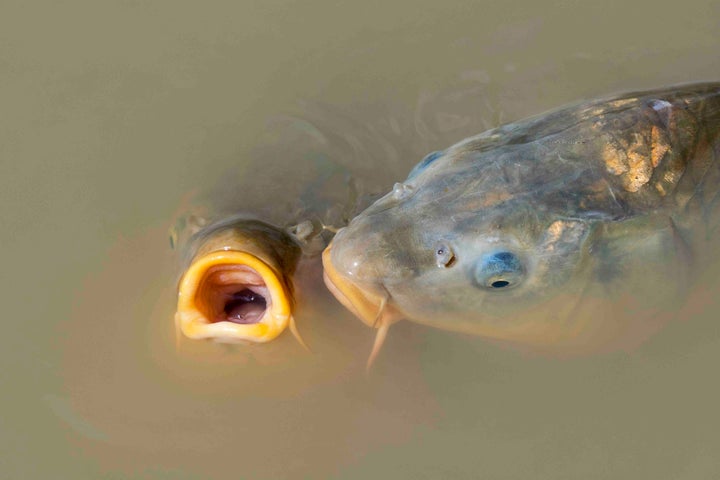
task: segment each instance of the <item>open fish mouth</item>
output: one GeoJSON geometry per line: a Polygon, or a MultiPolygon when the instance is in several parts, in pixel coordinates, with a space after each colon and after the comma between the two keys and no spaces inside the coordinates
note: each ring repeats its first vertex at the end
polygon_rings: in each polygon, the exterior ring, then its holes
{"type": "Polygon", "coordinates": [[[206,276],[198,291],[198,300],[202,299],[207,311],[207,315],[213,323],[225,321],[240,324],[254,324],[259,323],[267,310],[270,294],[265,282],[257,272],[246,265],[235,264],[233,265],[216,265],[207,270],[206,276]]]}
{"type": "Polygon", "coordinates": [[[290,295],[273,269],[254,255],[239,251],[218,251],[195,259],[181,280],[178,290],[178,303],[176,313],[176,323],[184,335],[194,339],[209,338],[225,343],[246,342],[262,343],[275,339],[292,321],[292,301],[290,295]]]}

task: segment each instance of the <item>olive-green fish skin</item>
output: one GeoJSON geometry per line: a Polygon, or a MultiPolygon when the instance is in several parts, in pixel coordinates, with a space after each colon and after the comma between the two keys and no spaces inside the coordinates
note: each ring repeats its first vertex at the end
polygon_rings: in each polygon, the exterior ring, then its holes
{"type": "Polygon", "coordinates": [[[289,292],[293,291],[292,278],[294,274],[302,253],[301,247],[296,239],[286,231],[282,229],[253,218],[240,215],[236,215],[212,224],[204,228],[192,236],[186,248],[183,271],[187,268],[193,259],[218,250],[237,248],[238,239],[242,239],[242,250],[252,254],[269,265],[273,265],[277,272],[278,277],[289,292]]]}
{"type": "Polygon", "coordinates": [[[685,294],[696,263],[711,263],[719,213],[720,161],[720,83],[704,83],[636,93],[574,105],[482,133],[458,143],[415,168],[406,181],[359,215],[335,237],[325,260],[334,293],[359,291],[380,309],[393,310],[395,316],[446,329],[457,330],[520,343],[570,345],[575,349],[592,342],[603,344],[633,326],[614,324],[612,308],[635,309],[632,321],[645,322],[667,310],[685,294]]]}

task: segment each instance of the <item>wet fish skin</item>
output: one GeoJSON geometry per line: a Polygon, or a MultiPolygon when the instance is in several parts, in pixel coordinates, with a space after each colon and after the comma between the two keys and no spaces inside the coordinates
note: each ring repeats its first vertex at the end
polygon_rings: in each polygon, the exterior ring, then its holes
{"type": "Polygon", "coordinates": [[[273,340],[288,327],[304,346],[295,326],[293,315],[294,301],[293,275],[302,254],[301,245],[295,237],[283,229],[246,216],[233,216],[208,226],[193,235],[187,248],[184,272],[178,286],[178,304],[175,317],[178,328],[185,336],[195,339],[209,339],[226,343],[263,343],[273,340]]]}
{"type": "Polygon", "coordinates": [[[649,336],[683,300],[701,266],[716,263],[720,173],[720,83],[703,83],[629,94],[570,106],[482,133],[426,158],[406,180],[351,221],[335,238],[323,255],[326,283],[335,296],[368,325],[383,328],[402,318],[436,327],[470,333],[519,344],[581,353],[609,348],[649,336]]]}

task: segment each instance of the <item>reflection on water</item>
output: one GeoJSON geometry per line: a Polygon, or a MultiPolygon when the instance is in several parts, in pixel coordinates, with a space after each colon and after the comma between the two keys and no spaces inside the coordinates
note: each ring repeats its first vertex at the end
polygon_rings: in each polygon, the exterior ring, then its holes
{"type": "Polygon", "coordinates": [[[371,376],[363,375],[373,332],[339,306],[321,284],[318,257],[310,257],[298,267],[298,324],[313,353],[308,355],[286,331],[275,343],[250,348],[184,340],[176,351],[172,320],[179,260],[168,246],[167,232],[177,207],[190,190],[213,216],[244,209],[280,225],[315,213],[327,224],[340,224],[404,176],[420,157],[487,128],[575,100],[621,91],[718,78],[715,2],[698,0],[663,9],[654,4],[503,4],[400,2],[384,5],[281,2],[215,6],[128,2],[113,4],[6,6],[0,20],[1,117],[0,166],[3,262],[6,274],[0,277],[6,314],[0,352],[3,413],[0,417],[0,469],[7,478],[500,478],[713,478],[720,470],[717,458],[720,392],[714,380],[720,353],[714,266],[666,328],[635,350],[566,361],[504,349],[477,339],[403,323],[396,325],[371,376]],[[658,16],[651,23],[633,20],[650,9],[658,16]]]}

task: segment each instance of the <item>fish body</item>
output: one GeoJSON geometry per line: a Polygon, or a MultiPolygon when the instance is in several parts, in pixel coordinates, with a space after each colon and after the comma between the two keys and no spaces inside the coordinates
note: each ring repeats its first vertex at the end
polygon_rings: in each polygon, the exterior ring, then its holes
{"type": "Polygon", "coordinates": [[[573,352],[590,351],[623,344],[623,339],[647,337],[682,300],[703,267],[716,263],[720,181],[720,83],[704,83],[629,94],[574,105],[488,131],[426,157],[393,190],[366,209],[337,234],[323,255],[326,285],[340,301],[368,325],[381,328],[381,337],[395,320],[406,319],[444,329],[470,333],[513,343],[573,352]]]}

